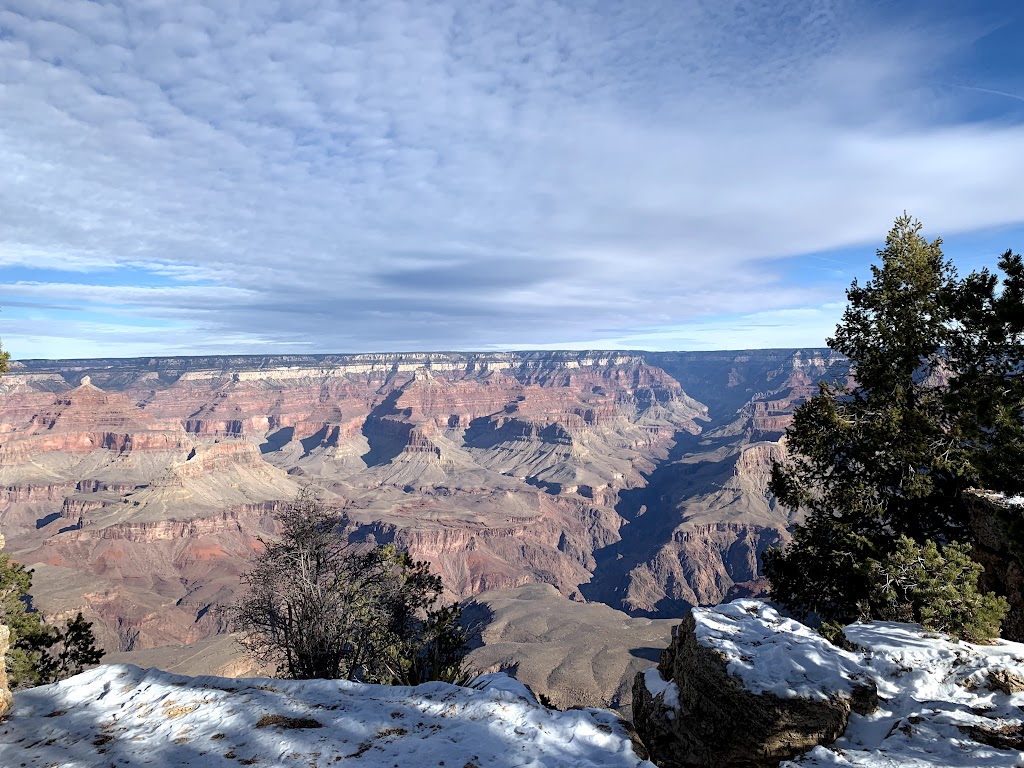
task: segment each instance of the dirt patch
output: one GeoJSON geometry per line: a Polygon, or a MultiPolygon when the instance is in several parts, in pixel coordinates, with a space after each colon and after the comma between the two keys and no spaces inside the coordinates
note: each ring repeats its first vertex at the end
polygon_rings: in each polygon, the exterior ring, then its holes
{"type": "Polygon", "coordinates": [[[1024,678],[1007,669],[998,669],[990,672],[987,677],[987,688],[991,691],[999,691],[1008,695],[1012,695],[1024,691],[1024,678]]]}
{"type": "Polygon", "coordinates": [[[322,723],[312,718],[294,718],[277,714],[266,714],[256,724],[256,728],[263,728],[276,726],[287,729],[302,729],[319,728],[323,727],[322,723]]]}
{"type": "Polygon", "coordinates": [[[164,706],[164,714],[167,719],[176,719],[184,716],[194,711],[199,708],[199,704],[195,703],[184,705],[174,705],[172,704],[164,706]]]}

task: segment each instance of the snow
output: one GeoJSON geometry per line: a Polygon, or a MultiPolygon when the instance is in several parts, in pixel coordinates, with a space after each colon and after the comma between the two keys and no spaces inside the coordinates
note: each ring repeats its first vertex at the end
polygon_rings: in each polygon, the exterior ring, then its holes
{"type": "MultiPolygon", "coordinates": [[[[553,711],[542,707],[522,684],[502,674],[484,676],[470,689],[435,682],[413,688],[374,686],[341,681],[293,681],[180,676],[126,665],[104,666],[57,684],[15,693],[15,709],[0,724],[0,766],[28,768],[115,768],[146,765],[156,768],[228,768],[235,765],[321,767],[353,764],[370,768],[484,768],[488,766],[654,768],[634,754],[628,733],[613,713],[596,710],[553,711]]],[[[911,624],[884,622],[850,625],[844,632],[857,651],[839,650],[806,627],[758,601],[742,600],[711,609],[693,609],[698,640],[724,653],[730,670],[752,691],[789,697],[847,695],[858,681],[873,680],[879,695],[880,707],[868,716],[853,714],[841,739],[781,765],[785,768],[1024,768],[1024,692],[1009,694],[999,688],[1015,682],[1024,688],[1024,644],[1001,641],[989,647],[954,641],[911,624]]],[[[679,688],[653,668],[642,678],[653,697],[661,697],[669,711],[679,710],[679,688]]]]}
{"type": "Polygon", "coordinates": [[[868,675],[876,682],[881,701],[878,711],[866,716],[853,714],[844,736],[828,748],[820,747],[784,766],[861,766],[867,768],[902,766],[909,768],[979,768],[1024,766],[1024,753],[1016,749],[991,747],[972,738],[971,728],[1023,737],[1024,692],[1011,695],[989,688],[989,675],[1003,669],[1024,679],[1024,644],[1002,641],[990,647],[954,641],[911,624],[876,622],[851,625],[844,630],[848,639],[862,649],[858,654],[868,675]]]}
{"type": "MultiPolygon", "coordinates": [[[[879,694],[879,709],[868,715],[851,714],[845,734],[832,745],[817,748],[792,761],[782,763],[782,768],[819,768],[840,766],[866,768],[1024,768],[1024,691],[1010,695],[991,683],[995,675],[1013,678],[1024,689],[1024,644],[1002,641],[987,646],[955,641],[916,625],[891,622],[856,623],[845,628],[846,638],[857,647],[854,652],[840,650],[800,623],[755,600],[739,600],[729,604],[693,610],[698,641],[725,654],[730,673],[740,678],[751,692],[820,699],[828,695],[848,695],[856,681],[873,681],[879,694]]],[[[668,685],[655,671],[644,678],[652,694],[668,685]]]]}
{"type": "Polygon", "coordinates": [[[758,694],[770,693],[782,698],[807,698],[821,701],[836,695],[849,697],[858,681],[863,681],[864,676],[860,659],[854,654],[838,649],[813,630],[793,619],[784,617],[775,609],[757,600],[744,599],[710,608],[693,608],[696,639],[703,645],[716,649],[726,656],[728,673],[741,679],[746,689],[758,694]]]}
{"type": "Polygon", "coordinates": [[[1024,506],[1024,496],[1017,495],[1009,497],[1000,492],[982,492],[981,495],[993,501],[998,502],[1004,506],[1024,506]]]}
{"type": "Polygon", "coordinates": [[[356,763],[364,768],[426,766],[453,768],[507,766],[655,768],[634,754],[629,736],[614,713],[591,709],[559,712],[542,707],[523,685],[502,674],[482,676],[471,689],[435,682],[412,688],[377,686],[341,681],[294,681],[181,676],[127,665],[103,666],[57,684],[15,693],[15,708],[0,725],[0,766],[87,768],[130,766],[225,768],[234,765],[324,767],[356,763]]]}
{"type": "Polygon", "coordinates": [[[645,686],[653,699],[662,696],[662,704],[671,711],[666,714],[671,718],[675,717],[673,711],[679,710],[679,688],[675,681],[671,680],[666,681],[660,673],[657,667],[652,667],[643,672],[645,686]]]}

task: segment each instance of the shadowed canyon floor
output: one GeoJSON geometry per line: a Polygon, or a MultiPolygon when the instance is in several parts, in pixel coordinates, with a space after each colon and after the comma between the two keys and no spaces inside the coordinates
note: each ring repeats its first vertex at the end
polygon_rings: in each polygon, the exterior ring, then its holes
{"type": "MultiPolygon", "coordinates": [[[[35,569],[34,599],[45,613],[58,616],[84,610],[108,650],[176,658],[172,646],[196,643],[223,650],[216,638],[227,629],[217,606],[230,601],[260,537],[274,536],[273,513],[304,485],[315,485],[343,517],[351,538],[392,541],[433,564],[453,598],[546,583],[565,599],[597,601],[639,617],[677,617],[687,605],[760,592],[759,553],[786,538],[791,519],[765,496],[770,461],[795,404],[814,391],[818,380],[845,377],[844,360],[828,350],[764,350],[715,353],[631,353],[591,352],[176,358],[18,362],[0,381],[0,522],[13,557],[35,569]]],[[[611,701],[621,676],[609,673],[587,685],[611,701]]],[[[555,638],[554,624],[534,636],[555,638]]],[[[507,608],[508,592],[492,599],[507,608]]]]}

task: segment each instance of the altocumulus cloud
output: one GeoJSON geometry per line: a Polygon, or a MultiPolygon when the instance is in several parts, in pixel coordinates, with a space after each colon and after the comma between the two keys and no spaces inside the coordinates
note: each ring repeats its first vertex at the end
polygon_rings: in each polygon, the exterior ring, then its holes
{"type": "Polygon", "coordinates": [[[0,288],[0,336],[16,356],[583,346],[712,347],[823,343],[845,286],[866,261],[841,249],[876,242],[905,207],[944,234],[1020,224],[1023,218],[1024,126],[1020,111],[978,116],[977,98],[1019,93],[1011,77],[952,83],[950,64],[1004,22],[997,17],[953,18],[929,3],[932,16],[851,2],[485,2],[261,0],[6,0],[0,11],[0,288]],[[829,270],[804,255],[833,253],[829,270]]]}

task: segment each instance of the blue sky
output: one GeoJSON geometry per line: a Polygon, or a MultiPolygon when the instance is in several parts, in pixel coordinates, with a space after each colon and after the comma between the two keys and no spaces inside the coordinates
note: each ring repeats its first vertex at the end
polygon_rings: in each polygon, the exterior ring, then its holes
{"type": "Polygon", "coordinates": [[[893,219],[905,209],[922,220],[962,272],[993,263],[1005,248],[1024,249],[1024,10],[1020,3],[689,0],[610,2],[372,0],[351,2],[310,0],[0,0],[0,340],[16,358],[185,354],[531,348],[708,349],[823,345],[842,309],[850,280],[864,276],[893,219]]]}

